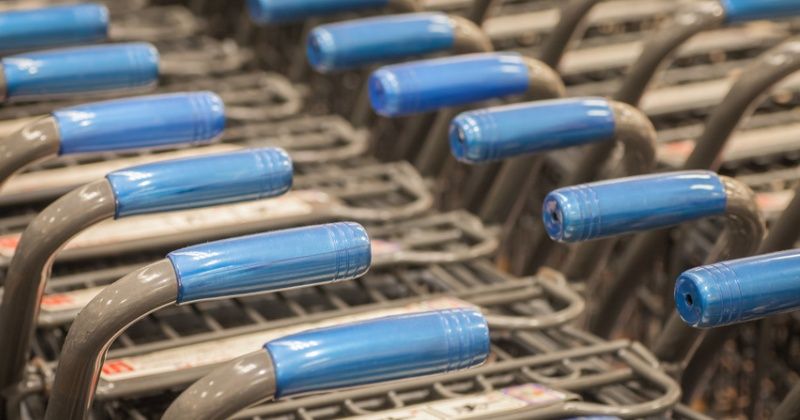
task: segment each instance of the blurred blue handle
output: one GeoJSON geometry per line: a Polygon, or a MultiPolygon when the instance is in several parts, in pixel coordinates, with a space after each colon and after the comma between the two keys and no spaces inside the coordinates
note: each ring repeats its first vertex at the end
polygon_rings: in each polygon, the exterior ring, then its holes
{"type": "Polygon", "coordinates": [[[117,91],[127,89],[137,89],[156,84],[158,77],[159,58],[157,50],[152,45],[144,43],[129,43],[59,49],[9,56],[0,61],[6,81],[7,100],[30,99],[103,91],[117,91]]]}
{"type": "Polygon", "coordinates": [[[490,343],[486,321],[480,313],[470,309],[455,309],[382,318],[345,325],[312,330],[280,338],[267,343],[265,347],[270,354],[274,365],[277,385],[276,398],[306,393],[452,371],[468,368],[483,363],[488,356],[490,343]]]}
{"type": "Polygon", "coordinates": [[[139,214],[202,207],[220,204],[259,199],[284,194],[291,186],[293,177],[291,159],[282,149],[264,148],[172,160],[141,165],[112,172],[106,175],[116,198],[116,218],[139,214]]]}
{"type": "Polygon", "coordinates": [[[602,98],[577,98],[569,99],[542,101],[489,108],[481,110],[465,112],[456,117],[451,124],[449,136],[452,154],[461,162],[474,163],[514,157],[520,155],[608,140],[613,138],[615,131],[615,123],[614,114],[608,101],[602,98]]]}
{"type": "Polygon", "coordinates": [[[79,4],[81,5],[57,6],[37,9],[9,11],[0,13],[0,52],[18,51],[73,44],[90,43],[103,40],[107,37],[109,20],[109,14],[105,6],[94,4],[79,4]]]}
{"type": "Polygon", "coordinates": [[[364,19],[319,26],[310,33],[307,46],[307,54],[310,64],[318,71],[340,70],[377,62],[398,59],[450,49],[454,42],[454,24],[447,15],[440,13],[417,13],[364,19]]]}
{"type": "Polygon", "coordinates": [[[175,268],[179,281],[179,292],[178,303],[187,303],[193,301],[306,286],[356,278],[366,273],[371,263],[371,249],[369,237],[363,227],[355,223],[343,222],[284,230],[231,239],[193,246],[172,252],[168,256],[175,268]]]}
{"type": "Polygon", "coordinates": [[[248,0],[248,7],[251,18],[256,22],[262,24],[301,21],[311,17],[372,8],[381,8],[387,5],[390,0],[248,0]]]}
{"type": "Polygon", "coordinates": [[[122,99],[88,104],[57,110],[53,114],[58,124],[60,136],[60,154],[66,154],[155,147],[185,143],[197,143],[212,140],[223,131],[225,123],[224,104],[218,96],[210,92],[198,92],[157,95],[122,99]]]}
{"type": "Polygon", "coordinates": [[[725,211],[727,200],[725,189],[719,177],[711,171],[683,171],[660,174],[632,177],[561,188],[548,194],[543,203],[543,221],[548,234],[552,239],[563,242],[574,242],[645,230],[661,228],[704,217],[721,214],[725,211]]]}
{"type": "Polygon", "coordinates": [[[684,321],[693,327],[706,328],[722,326],[756,319],[779,313],[800,309],[800,250],[782,252],[735,260],[699,267],[686,271],[678,278],[674,292],[677,310],[684,321]]]}
{"type": "Polygon", "coordinates": [[[772,19],[789,18],[795,16],[800,15],[800,3],[796,0],[720,0],[725,10],[725,14],[727,22],[739,22],[763,19],[772,19]]]}
{"type": "Polygon", "coordinates": [[[433,59],[382,67],[371,75],[369,82],[369,94],[373,109],[379,114],[385,116],[395,116],[432,111],[445,107],[454,106],[515,94],[527,93],[530,84],[528,68],[522,56],[514,53],[482,53],[464,55],[447,58],[433,59]]]}

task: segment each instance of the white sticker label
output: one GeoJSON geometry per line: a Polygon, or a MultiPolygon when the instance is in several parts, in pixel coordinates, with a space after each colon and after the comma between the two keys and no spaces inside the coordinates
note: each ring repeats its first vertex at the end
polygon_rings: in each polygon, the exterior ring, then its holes
{"type": "Polygon", "coordinates": [[[391,254],[402,250],[402,246],[399,244],[394,242],[376,239],[371,239],[371,246],[372,256],[375,257],[391,254]]]}
{"type": "Polygon", "coordinates": [[[212,341],[178,347],[135,356],[107,360],[103,365],[101,378],[106,381],[116,381],[144,377],[225,362],[261,348],[267,341],[302,331],[383,317],[435,310],[474,307],[472,304],[455,298],[445,297],[414,303],[401,307],[383,310],[379,310],[302,324],[284,328],[269,330],[212,341]]]}
{"type": "Polygon", "coordinates": [[[488,393],[444,400],[416,406],[349,418],[353,420],[382,420],[427,419],[443,420],[450,419],[467,419],[501,414],[518,410],[546,406],[561,402],[567,399],[567,395],[537,384],[526,384],[506,388],[488,393]]]}
{"type": "Polygon", "coordinates": [[[82,309],[86,305],[105,288],[101,286],[67,292],[45,295],[42,300],[41,307],[41,311],[51,313],[69,311],[76,311],[82,309]]]}
{"type": "Polygon", "coordinates": [[[768,214],[780,213],[787,207],[789,203],[794,197],[794,190],[783,190],[780,191],[756,194],[756,202],[758,207],[763,213],[768,214]]]}
{"type": "Polygon", "coordinates": [[[683,165],[683,164],[695,148],[695,144],[694,140],[681,140],[659,145],[657,149],[658,160],[667,164],[675,167],[683,165]]]}

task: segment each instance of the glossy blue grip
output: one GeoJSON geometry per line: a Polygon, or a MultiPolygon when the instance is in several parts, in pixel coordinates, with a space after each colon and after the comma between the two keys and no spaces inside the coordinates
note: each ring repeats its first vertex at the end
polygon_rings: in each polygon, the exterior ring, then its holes
{"type": "Polygon", "coordinates": [[[446,372],[468,368],[482,363],[488,358],[490,342],[486,321],[480,313],[471,309],[453,309],[388,317],[308,331],[273,340],[264,345],[273,360],[276,378],[276,398],[300,394],[446,372]]]}
{"type": "Polygon", "coordinates": [[[128,43],[58,49],[10,56],[0,60],[6,81],[7,99],[12,100],[49,98],[74,94],[144,88],[156,84],[158,79],[159,56],[157,50],[149,43],[128,43]]]}
{"type": "Polygon", "coordinates": [[[111,185],[116,201],[116,218],[140,214],[193,208],[265,198],[285,193],[291,186],[293,177],[291,159],[283,150],[274,148],[263,148],[179,159],[146,164],[111,172],[106,177],[111,185]]]}
{"type": "Polygon", "coordinates": [[[284,230],[242,237],[193,246],[172,252],[168,255],[179,278],[179,290],[178,303],[186,303],[194,301],[307,286],[352,279],[364,275],[371,265],[371,246],[366,230],[356,223],[343,222],[284,230]]]}
{"type": "Polygon", "coordinates": [[[721,0],[725,13],[726,21],[733,23],[762,19],[772,19],[789,18],[795,16],[800,15],[800,3],[796,0],[721,0]]]}
{"type": "Polygon", "coordinates": [[[607,99],[600,98],[577,98],[534,102],[495,107],[462,113],[453,120],[450,127],[449,137],[452,154],[460,161],[468,163],[476,163],[513,157],[521,155],[609,140],[614,137],[615,129],[614,113],[607,99]]]}
{"type": "Polygon", "coordinates": [[[390,0],[248,0],[247,4],[250,15],[253,21],[263,24],[301,21],[314,16],[321,16],[364,9],[381,8],[387,5],[390,0]]]}
{"type": "Polygon", "coordinates": [[[9,11],[0,13],[0,52],[5,53],[13,51],[18,51],[65,45],[97,42],[105,39],[108,33],[109,15],[106,7],[98,4],[79,4],[81,5],[58,6],[36,9],[9,11]]]}
{"type": "Polygon", "coordinates": [[[369,94],[372,106],[378,114],[389,117],[431,111],[445,107],[461,105],[479,101],[527,92],[530,84],[528,68],[522,56],[514,53],[481,53],[420,61],[383,67],[372,74],[369,80],[369,94]]]}
{"type": "Polygon", "coordinates": [[[701,328],[717,327],[761,318],[775,314],[800,309],[800,250],[787,251],[718,263],[699,267],[686,271],[678,278],[674,292],[677,309],[682,319],[691,326],[701,328]]]}
{"type": "Polygon", "coordinates": [[[724,213],[727,201],[726,191],[719,177],[711,171],[684,171],[632,177],[561,188],[548,194],[543,203],[543,221],[548,234],[552,239],[563,242],[575,242],[633,232],[661,228],[705,217],[724,213]]]}
{"type": "Polygon", "coordinates": [[[346,69],[382,61],[393,60],[450,49],[454,43],[454,26],[452,21],[447,15],[440,13],[416,13],[383,17],[369,18],[319,26],[310,33],[307,45],[307,55],[310,63],[318,72],[346,69]]]}
{"type": "Polygon", "coordinates": [[[57,110],[52,113],[58,124],[60,136],[60,154],[67,154],[156,147],[186,143],[199,143],[212,140],[222,133],[225,124],[224,105],[222,101],[217,95],[210,92],[197,92],[146,96],[94,103],[57,110]]]}

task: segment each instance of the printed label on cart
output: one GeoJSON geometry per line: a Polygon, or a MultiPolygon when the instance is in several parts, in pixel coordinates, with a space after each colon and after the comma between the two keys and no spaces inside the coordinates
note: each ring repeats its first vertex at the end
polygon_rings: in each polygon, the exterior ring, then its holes
{"type": "Polygon", "coordinates": [[[389,241],[377,239],[371,239],[371,249],[373,258],[391,254],[402,250],[402,246],[397,243],[389,241]]]}
{"type": "Polygon", "coordinates": [[[0,256],[10,259],[13,256],[20,239],[21,234],[10,234],[6,235],[0,236],[0,256]]]}
{"type": "Polygon", "coordinates": [[[78,311],[84,307],[105,288],[100,286],[60,293],[45,295],[42,300],[41,307],[41,311],[50,313],[70,311],[78,311]]]}
{"type": "Polygon", "coordinates": [[[270,330],[168,349],[135,356],[107,360],[102,367],[101,378],[106,381],[115,381],[139,378],[225,362],[261,348],[266,341],[310,329],[325,327],[382,317],[435,310],[474,307],[474,305],[459,299],[448,297],[443,297],[420,302],[416,302],[402,307],[367,312],[270,330]]]}
{"type": "Polygon", "coordinates": [[[782,191],[764,193],[756,193],[756,204],[762,213],[769,214],[779,213],[783,211],[794,197],[794,190],[784,190],[782,191]]]}
{"type": "Polygon", "coordinates": [[[496,415],[511,412],[522,409],[528,409],[547,406],[565,401],[568,397],[567,394],[553,390],[537,384],[525,384],[506,388],[488,393],[444,400],[427,404],[350,418],[350,420],[381,420],[426,419],[438,420],[455,419],[466,419],[496,415]]]}
{"type": "Polygon", "coordinates": [[[676,141],[658,145],[657,152],[658,160],[671,166],[681,166],[692,152],[695,148],[695,144],[694,140],[679,140],[681,141],[676,141]]]}

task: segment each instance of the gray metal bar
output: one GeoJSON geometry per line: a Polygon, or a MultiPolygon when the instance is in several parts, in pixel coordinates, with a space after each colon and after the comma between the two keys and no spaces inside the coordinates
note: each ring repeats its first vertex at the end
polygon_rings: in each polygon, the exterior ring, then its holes
{"type": "Polygon", "coordinates": [[[26,126],[8,137],[0,139],[0,187],[10,177],[28,165],[43,159],[57,155],[60,148],[60,137],[57,123],[53,117],[44,117],[26,126]]]}
{"type": "Polygon", "coordinates": [[[587,22],[586,18],[592,8],[601,0],[571,0],[561,7],[559,21],[548,36],[543,45],[539,57],[542,62],[557,70],[565,52],[576,39],[583,34],[587,22]]]}

